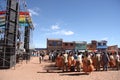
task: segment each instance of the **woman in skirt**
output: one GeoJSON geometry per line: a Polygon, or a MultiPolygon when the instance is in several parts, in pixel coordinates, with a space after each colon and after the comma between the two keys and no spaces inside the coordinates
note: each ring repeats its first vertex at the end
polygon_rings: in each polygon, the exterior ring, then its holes
{"type": "Polygon", "coordinates": [[[94,66],[93,66],[91,58],[88,58],[88,54],[87,53],[83,60],[83,71],[88,74],[92,72],[94,70],[94,66]]]}

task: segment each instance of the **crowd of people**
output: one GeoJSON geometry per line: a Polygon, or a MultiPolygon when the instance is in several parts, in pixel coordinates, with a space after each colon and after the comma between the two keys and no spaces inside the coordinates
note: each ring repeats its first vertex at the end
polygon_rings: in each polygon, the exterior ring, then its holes
{"type": "Polygon", "coordinates": [[[32,51],[32,56],[36,56],[39,57],[39,63],[43,62],[41,61],[44,60],[45,55],[46,55],[44,51],[34,51],[33,53],[32,51]]]}
{"type": "Polygon", "coordinates": [[[49,60],[55,61],[56,66],[60,69],[62,69],[63,73],[65,71],[83,71],[88,74],[95,70],[98,71],[106,71],[110,69],[112,69],[119,70],[120,64],[120,54],[116,53],[118,52],[113,53],[103,52],[96,52],[92,53],[88,52],[75,52],[71,51],[67,52],[63,51],[64,52],[58,53],[56,54],[52,52],[52,53],[49,54],[49,60]]]}
{"type": "MultiPolygon", "coordinates": [[[[49,55],[49,60],[56,63],[55,64],[55,65],[64,72],[67,71],[78,71],[78,72],[82,71],[88,74],[92,72],[93,71],[106,71],[111,69],[112,70],[119,70],[120,68],[120,53],[116,52],[112,53],[114,52],[110,53],[112,52],[79,52],[71,51],[67,52],[63,51],[59,52],[55,51],[51,51],[48,55],[49,55]]],[[[43,59],[44,59],[45,53],[41,51],[39,51],[38,53],[37,51],[37,56],[39,56],[39,62],[40,64],[43,59]]]]}

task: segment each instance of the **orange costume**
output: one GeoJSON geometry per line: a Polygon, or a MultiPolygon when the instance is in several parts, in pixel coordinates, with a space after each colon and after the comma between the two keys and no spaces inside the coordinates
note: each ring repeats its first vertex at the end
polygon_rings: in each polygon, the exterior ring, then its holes
{"type": "Polygon", "coordinates": [[[95,68],[98,66],[96,66],[97,64],[97,58],[96,57],[92,57],[92,59],[93,63],[92,63],[95,68]]]}
{"type": "Polygon", "coordinates": [[[56,66],[60,68],[63,66],[63,60],[62,56],[57,56],[56,61],[56,66]]]}
{"type": "Polygon", "coordinates": [[[110,67],[115,67],[116,65],[115,59],[114,59],[113,55],[110,55],[110,62],[109,63],[110,67]]]}
{"type": "Polygon", "coordinates": [[[76,65],[76,61],[74,60],[73,56],[69,56],[68,59],[68,68],[70,69],[71,66],[75,66],[76,65]]]}
{"type": "Polygon", "coordinates": [[[94,66],[92,64],[92,60],[87,58],[84,58],[83,61],[83,71],[87,73],[88,72],[92,72],[94,70],[94,66]]]}

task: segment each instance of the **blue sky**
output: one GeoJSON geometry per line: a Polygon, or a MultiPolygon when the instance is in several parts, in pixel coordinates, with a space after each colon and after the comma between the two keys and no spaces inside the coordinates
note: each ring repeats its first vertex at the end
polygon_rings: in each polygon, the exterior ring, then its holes
{"type": "Polygon", "coordinates": [[[28,9],[30,11],[35,29],[33,32],[32,41],[33,44],[31,45],[34,47],[46,48],[46,42],[47,38],[62,38],[64,42],[65,41],[87,41],[89,44],[91,40],[106,40],[108,41],[108,45],[116,45],[116,44],[120,46],[120,35],[119,37],[120,31],[119,32],[120,28],[120,0],[26,0],[28,9]]]}

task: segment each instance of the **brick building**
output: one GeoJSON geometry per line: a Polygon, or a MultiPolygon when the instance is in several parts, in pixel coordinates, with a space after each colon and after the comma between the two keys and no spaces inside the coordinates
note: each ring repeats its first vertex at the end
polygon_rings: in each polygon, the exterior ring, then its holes
{"type": "Polygon", "coordinates": [[[97,50],[97,41],[96,40],[92,40],[91,43],[87,44],[87,48],[88,52],[96,52],[97,50]]]}
{"type": "Polygon", "coordinates": [[[97,44],[97,50],[101,52],[103,52],[107,50],[107,41],[105,40],[101,40],[103,41],[98,41],[97,44]]]}
{"type": "Polygon", "coordinates": [[[62,46],[63,50],[65,50],[68,51],[66,50],[70,51],[75,49],[75,42],[63,42],[62,46]]]}
{"type": "Polygon", "coordinates": [[[62,43],[63,43],[62,39],[47,39],[47,52],[57,50],[58,51],[62,50],[62,43]]]}
{"type": "Polygon", "coordinates": [[[85,41],[75,41],[75,51],[84,52],[86,51],[87,47],[87,42],[85,41]]]}
{"type": "Polygon", "coordinates": [[[118,51],[120,55],[120,48],[118,48],[118,51]]]}
{"type": "Polygon", "coordinates": [[[115,53],[113,52],[118,52],[119,48],[118,50],[118,45],[111,45],[113,46],[108,46],[107,51],[108,52],[115,53]]]}
{"type": "Polygon", "coordinates": [[[81,52],[85,52],[87,50],[89,52],[94,52],[98,51],[102,52],[107,50],[107,41],[104,40],[100,41],[92,40],[91,43],[87,44],[87,42],[85,41],[79,41],[67,42],[63,42],[63,40],[61,39],[47,39],[47,52],[56,50],[59,51],[66,50],[71,51],[72,50],[81,52]]]}

